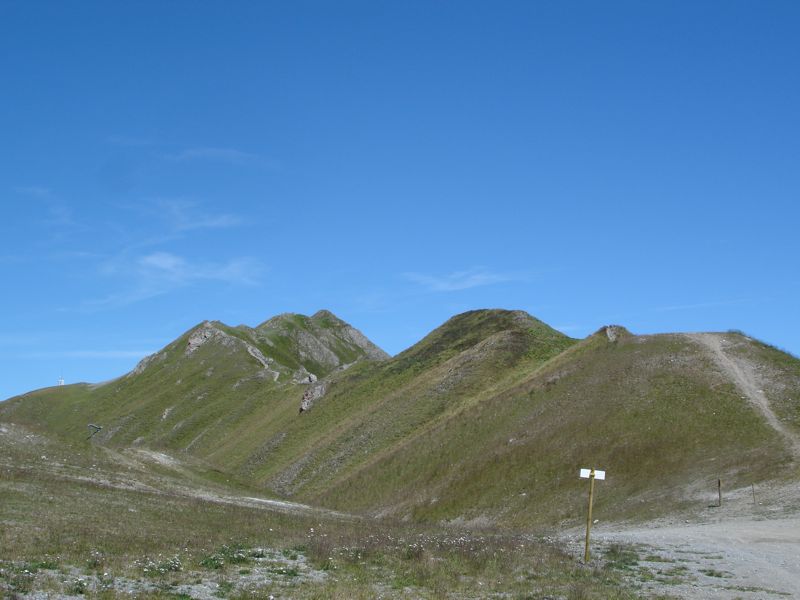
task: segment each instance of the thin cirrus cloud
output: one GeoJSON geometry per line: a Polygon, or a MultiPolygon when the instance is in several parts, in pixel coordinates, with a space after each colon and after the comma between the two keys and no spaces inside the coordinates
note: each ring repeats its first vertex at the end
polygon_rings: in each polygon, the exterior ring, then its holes
{"type": "Polygon", "coordinates": [[[251,258],[236,258],[223,263],[193,263],[180,256],[171,253],[159,251],[140,257],[137,262],[141,276],[152,279],[157,279],[176,284],[183,284],[203,280],[219,281],[236,284],[251,285],[257,284],[261,273],[261,264],[251,258]]]}
{"type": "Polygon", "coordinates": [[[153,202],[154,211],[168,221],[170,228],[177,233],[205,229],[218,229],[236,227],[243,224],[242,218],[236,215],[227,213],[217,214],[210,214],[203,211],[198,203],[181,199],[159,199],[153,202]]]}
{"type": "Polygon", "coordinates": [[[483,268],[476,268],[468,270],[455,272],[440,276],[411,272],[403,274],[405,279],[421,286],[432,292],[448,292],[457,291],[509,282],[526,280],[526,276],[521,274],[493,272],[483,268]]]}
{"type": "Polygon", "coordinates": [[[217,282],[235,285],[251,286],[260,284],[264,269],[263,265],[257,260],[247,257],[234,258],[223,262],[195,262],[169,252],[158,251],[138,257],[132,261],[106,263],[102,268],[102,274],[109,276],[130,276],[134,284],[121,291],[113,293],[101,298],[87,301],[82,305],[81,310],[85,312],[91,312],[122,307],[167,294],[179,289],[208,282],[217,282]]]}
{"type": "Polygon", "coordinates": [[[136,230],[127,225],[123,227],[118,225],[119,237],[128,241],[117,253],[117,257],[101,266],[101,270],[105,272],[113,271],[122,263],[124,258],[144,248],[157,246],[205,231],[227,229],[245,225],[246,221],[238,215],[230,213],[209,212],[201,203],[181,198],[150,198],[132,204],[122,205],[124,209],[144,219],[148,226],[143,230],[136,230]]]}

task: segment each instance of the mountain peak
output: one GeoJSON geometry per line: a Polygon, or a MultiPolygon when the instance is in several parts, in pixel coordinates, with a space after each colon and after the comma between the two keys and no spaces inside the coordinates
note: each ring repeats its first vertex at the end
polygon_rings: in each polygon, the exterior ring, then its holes
{"type": "Polygon", "coordinates": [[[455,315],[429,334],[424,339],[401,354],[406,360],[436,361],[468,349],[497,334],[507,332],[520,338],[535,346],[560,347],[571,344],[575,341],[521,310],[489,309],[477,309],[455,315]]]}
{"type": "Polygon", "coordinates": [[[311,316],[311,320],[317,321],[326,320],[331,320],[335,321],[339,323],[343,323],[343,321],[337,317],[334,313],[326,309],[320,309],[315,313],[311,316]]]}
{"type": "Polygon", "coordinates": [[[388,355],[357,330],[327,310],[319,310],[311,317],[295,313],[283,313],[271,318],[254,328],[244,325],[232,327],[215,320],[205,320],[190,329],[180,337],[158,352],[143,359],[129,375],[137,376],[153,365],[162,363],[169,355],[178,360],[206,361],[219,354],[241,353],[240,364],[251,364],[261,377],[267,375],[274,381],[286,381],[286,377],[296,382],[305,382],[324,377],[336,369],[341,369],[363,360],[380,361],[388,359],[388,355]]]}
{"type": "Polygon", "coordinates": [[[288,313],[280,315],[263,323],[256,328],[255,333],[272,344],[291,347],[310,372],[320,375],[320,371],[328,372],[332,369],[364,358],[370,360],[385,360],[390,357],[359,331],[328,310],[322,309],[310,317],[300,314],[288,313]]]}
{"type": "Polygon", "coordinates": [[[611,324],[602,327],[595,332],[591,337],[605,337],[608,341],[613,343],[621,339],[633,337],[633,334],[622,325],[617,325],[611,324]]]}

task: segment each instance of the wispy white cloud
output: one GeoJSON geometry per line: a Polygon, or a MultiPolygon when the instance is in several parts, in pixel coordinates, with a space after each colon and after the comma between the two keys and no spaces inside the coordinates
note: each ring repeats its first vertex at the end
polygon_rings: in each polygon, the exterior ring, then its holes
{"type": "Polygon", "coordinates": [[[153,201],[153,209],[163,218],[167,220],[169,225],[174,232],[185,232],[194,230],[228,228],[239,226],[243,223],[242,217],[228,213],[212,214],[204,211],[198,203],[182,199],[166,199],[162,198],[153,201]]]}
{"type": "Polygon", "coordinates": [[[139,258],[139,264],[146,268],[150,268],[175,274],[186,268],[186,261],[180,257],[166,252],[158,252],[139,258]]]}
{"type": "Polygon", "coordinates": [[[244,285],[253,285],[257,283],[261,273],[260,263],[250,258],[237,258],[221,263],[191,263],[184,258],[171,253],[158,251],[141,257],[137,260],[141,276],[146,278],[162,280],[177,284],[182,284],[202,280],[213,280],[244,285]]]}
{"type": "Polygon", "coordinates": [[[100,268],[103,275],[118,277],[124,276],[130,280],[130,284],[124,289],[101,298],[91,300],[84,303],[80,309],[85,312],[89,312],[126,306],[166,294],[182,288],[209,282],[214,282],[246,286],[259,285],[265,269],[260,261],[247,257],[240,257],[221,262],[197,262],[169,252],[158,251],[136,257],[131,260],[114,260],[105,262],[100,268]]]}
{"type": "Polygon", "coordinates": [[[481,267],[477,267],[468,270],[460,271],[440,276],[411,272],[403,274],[404,278],[423,287],[432,292],[446,292],[457,291],[508,282],[527,280],[527,275],[516,273],[505,273],[493,272],[481,267]]]}
{"type": "Polygon", "coordinates": [[[237,214],[209,211],[202,203],[182,198],[151,198],[119,206],[139,218],[131,224],[114,223],[110,226],[115,229],[122,244],[101,267],[101,271],[107,274],[115,271],[117,267],[145,249],[159,247],[205,231],[234,228],[245,224],[245,220],[237,214]],[[136,226],[137,221],[146,223],[146,227],[136,226]]]}
{"type": "MultiPolygon", "coordinates": [[[[170,293],[181,288],[213,282],[235,285],[258,285],[265,269],[261,261],[245,256],[206,261],[184,254],[179,254],[166,250],[168,244],[210,230],[232,228],[244,224],[243,219],[233,213],[210,211],[198,202],[177,198],[155,198],[121,207],[138,215],[139,219],[129,219],[124,228],[120,222],[107,225],[119,232],[112,240],[113,247],[104,253],[90,253],[82,251],[64,252],[57,258],[86,260],[86,268],[94,268],[101,278],[96,280],[95,289],[105,289],[105,296],[101,292],[71,308],[63,307],[62,312],[93,312],[126,306],[170,293]]],[[[69,218],[69,213],[63,213],[63,220],[69,218]]]]}

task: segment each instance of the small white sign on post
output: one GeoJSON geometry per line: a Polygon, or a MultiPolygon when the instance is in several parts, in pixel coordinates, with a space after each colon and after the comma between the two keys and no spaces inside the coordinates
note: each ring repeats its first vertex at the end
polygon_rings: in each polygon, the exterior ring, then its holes
{"type": "Polygon", "coordinates": [[[605,471],[593,469],[582,468],[580,471],[580,477],[590,479],[590,485],[588,507],[587,523],[585,547],[584,562],[588,562],[590,558],[589,544],[590,542],[590,533],[592,522],[592,510],[594,483],[595,480],[605,480],[605,471]]]}
{"type": "MultiPolygon", "coordinates": [[[[599,470],[594,470],[594,478],[600,480],[605,480],[605,471],[599,470]]],[[[590,469],[580,469],[580,478],[590,478],[592,470],[590,469]]]]}

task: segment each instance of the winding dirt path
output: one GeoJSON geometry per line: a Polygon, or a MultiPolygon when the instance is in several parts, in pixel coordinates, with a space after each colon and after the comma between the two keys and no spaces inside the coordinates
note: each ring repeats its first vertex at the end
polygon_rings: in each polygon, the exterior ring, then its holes
{"type": "Polygon", "coordinates": [[[796,460],[800,460],[800,437],[782,423],[770,407],[769,402],[758,382],[758,375],[753,365],[744,358],[731,355],[725,352],[722,342],[722,337],[718,334],[702,333],[689,334],[689,338],[706,348],[708,352],[722,372],[731,378],[750,402],[764,417],[770,426],[786,440],[796,460]]]}

